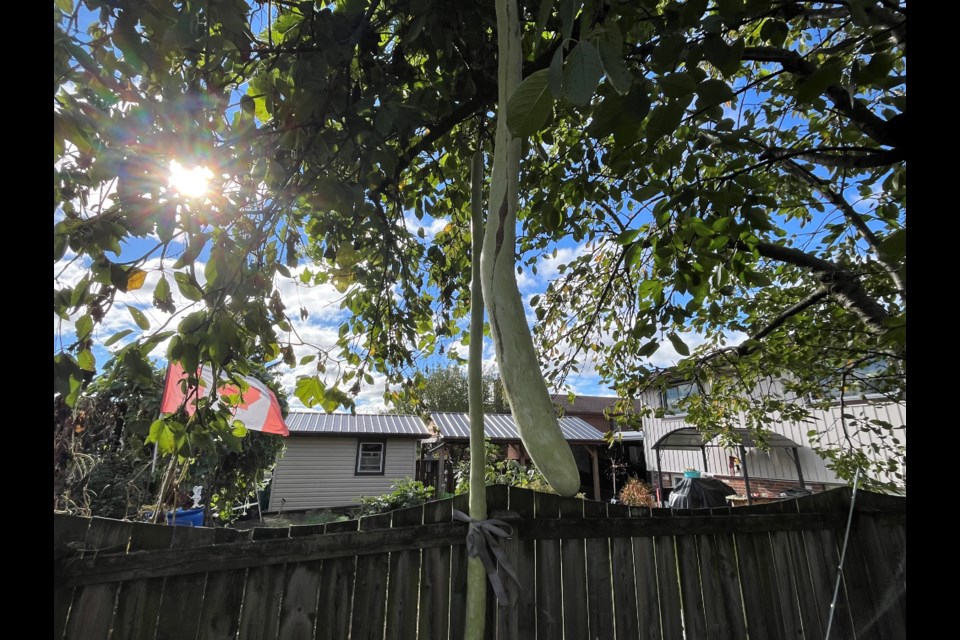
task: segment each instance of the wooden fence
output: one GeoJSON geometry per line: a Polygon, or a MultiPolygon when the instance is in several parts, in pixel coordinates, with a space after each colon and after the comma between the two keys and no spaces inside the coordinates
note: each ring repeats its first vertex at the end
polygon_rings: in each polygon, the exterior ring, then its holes
{"type": "MultiPolygon", "coordinates": [[[[55,638],[171,639],[460,639],[463,633],[466,573],[465,524],[451,520],[452,509],[467,511],[466,495],[354,521],[245,531],[165,526],[55,515],[55,638]]],[[[824,638],[850,502],[850,490],[840,489],[799,499],[749,507],[696,510],[631,508],[499,486],[487,488],[490,514],[512,521],[516,533],[504,546],[523,584],[515,605],[499,607],[488,586],[487,638],[606,639],[824,638]]],[[[831,636],[832,640],[905,639],[905,499],[859,492],[831,636]]]]}

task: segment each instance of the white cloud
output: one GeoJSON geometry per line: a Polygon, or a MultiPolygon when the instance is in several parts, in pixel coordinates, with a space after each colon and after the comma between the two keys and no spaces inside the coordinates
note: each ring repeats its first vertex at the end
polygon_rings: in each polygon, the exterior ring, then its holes
{"type": "Polygon", "coordinates": [[[525,294],[543,293],[550,282],[560,276],[560,266],[568,264],[586,254],[598,252],[597,246],[586,243],[582,243],[574,247],[558,248],[555,254],[548,255],[536,264],[537,274],[533,273],[531,269],[524,269],[522,273],[518,275],[517,280],[520,291],[525,294]]]}
{"type": "Polygon", "coordinates": [[[446,227],[449,221],[443,218],[435,219],[430,216],[425,215],[423,219],[419,220],[411,213],[407,213],[404,217],[404,225],[409,232],[414,234],[418,234],[418,229],[423,228],[426,241],[432,240],[434,236],[446,227]]]}

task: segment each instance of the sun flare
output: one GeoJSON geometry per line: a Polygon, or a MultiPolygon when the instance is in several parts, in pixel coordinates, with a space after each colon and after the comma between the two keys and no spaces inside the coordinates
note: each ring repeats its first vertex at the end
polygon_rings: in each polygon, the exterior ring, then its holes
{"type": "Polygon", "coordinates": [[[206,167],[198,166],[191,169],[184,168],[178,161],[170,161],[170,172],[169,185],[175,189],[182,195],[189,198],[198,198],[207,194],[209,187],[209,182],[213,177],[213,172],[206,167]]]}

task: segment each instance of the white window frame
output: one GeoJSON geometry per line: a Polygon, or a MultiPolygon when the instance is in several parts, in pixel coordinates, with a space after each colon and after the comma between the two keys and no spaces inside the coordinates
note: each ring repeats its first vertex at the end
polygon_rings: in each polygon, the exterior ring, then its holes
{"type": "Polygon", "coordinates": [[[357,453],[355,467],[355,475],[361,476],[380,475],[384,475],[385,471],[386,449],[386,442],[382,440],[358,440],[357,447],[357,453]],[[361,469],[361,463],[363,459],[364,451],[364,447],[379,447],[380,458],[378,470],[361,469]]]}

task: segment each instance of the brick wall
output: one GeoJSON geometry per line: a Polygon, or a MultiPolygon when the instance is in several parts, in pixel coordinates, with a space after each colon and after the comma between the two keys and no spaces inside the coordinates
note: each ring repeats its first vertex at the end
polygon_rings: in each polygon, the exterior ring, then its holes
{"type": "MultiPolygon", "coordinates": [[[[777,497],[783,490],[801,487],[798,480],[788,480],[757,478],[750,477],[751,492],[755,495],[777,497]]],[[[743,478],[738,476],[732,476],[714,475],[714,477],[729,485],[741,495],[745,495],[745,484],[743,478]]],[[[814,492],[820,492],[826,490],[827,484],[805,482],[805,487],[814,492]]],[[[672,488],[672,476],[676,474],[672,472],[664,472],[664,478],[663,485],[665,489],[672,488]]],[[[654,490],[659,487],[656,470],[649,472],[650,480],[650,485],[654,490]]]]}

